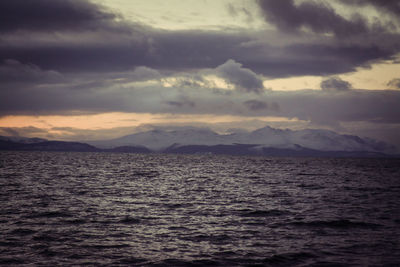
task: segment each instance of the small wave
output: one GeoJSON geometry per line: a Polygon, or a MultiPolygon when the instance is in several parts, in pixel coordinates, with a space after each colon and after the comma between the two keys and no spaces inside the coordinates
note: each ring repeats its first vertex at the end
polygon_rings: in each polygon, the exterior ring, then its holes
{"type": "Polygon", "coordinates": [[[189,229],[187,227],[179,226],[172,226],[168,228],[169,230],[176,231],[183,231],[181,232],[185,231],[188,231],[189,229]]]}
{"type": "Polygon", "coordinates": [[[24,245],[24,243],[20,241],[0,241],[0,247],[19,247],[24,245]]]}
{"type": "Polygon", "coordinates": [[[307,173],[301,172],[296,174],[299,176],[327,176],[327,174],[321,173],[307,173]]]}
{"type": "Polygon", "coordinates": [[[146,259],[136,258],[130,257],[128,258],[124,258],[115,262],[115,265],[121,265],[136,266],[141,264],[145,264],[147,261],[146,259]]]}
{"type": "Polygon", "coordinates": [[[168,267],[172,266],[177,267],[187,267],[206,266],[222,266],[219,262],[212,260],[200,260],[188,261],[176,259],[167,259],[157,263],[151,264],[151,266],[163,266],[168,267]]]}
{"type": "Polygon", "coordinates": [[[260,217],[279,216],[286,215],[290,212],[276,209],[271,209],[273,210],[260,210],[248,211],[241,214],[239,215],[242,217],[260,217]]]}
{"type": "Polygon", "coordinates": [[[35,236],[34,235],[33,240],[38,241],[42,241],[47,242],[54,241],[58,240],[58,237],[48,234],[42,234],[40,235],[35,236]]]}
{"type": "Polygon", "coordinates": [[[137,178],[137,177],[141,178],[145,177],[143,178],[152,178],[157,177],[159,176],[159,172],[157,171],[134,171],[132,174],[133,177],[137,178]]]}
{"type": "Polygon", "coordinates": [[[224,234],[220,235],[207,235],[202,234],[198,235],[190,236],[183,237],[180,239],[195,242],[202,242],[204,241],[214,243],[218,243],[226,241],[231,240],[231,237],[227,235],[224,234]]]}
{"type": "Polygon", "coordinates": [[[87,221],[83,219],[73,219],[71,220],[65,220],[62,222],[69,224],[75,224],[73,225],[78,224],[83,224],[87,223],[87,221]]]}
{"type": "Polygon", "coordinates": [[[124,218],[119,221],[120,223],[129,224],[137,224],[141,222],[141,220],[137,218],[134,218],[129,216],[125,216],[124,218]]]}
{"type": "Polygon", "coordinates": [[[22,259],[16,258],[12,257],[14,258],[0,258],[0,264],[3,265],[3,264],[6,265],[10,266],[11,265],[17,265],[26,263],[26,261],[22,259]]]}
{"type": "Polygon", "coordinates": [[[222,252],[217,252],[213,254],[214,256],[219,257],[229,257],[238,256],[236,255],[238,254],[233,251],[220,251],[222,252]]]}
{"type": "Polygon", "coordinates": [[[30,235],[36,233],[36,231],[29,229],[20,228],[13,230],[11,233],[11,234],[21,236],[25,236],[30,235]]]}
{"type": "Polygon", "coordinates": [[[371,223],[362,222],[358,222],[347,220],[334,220],[326,221],[319,220],[315,221],[311,221],[307,222],[301,221],[292,222],[291,224],[298,226],[311,227],[318,227],[339,228],[344,229],[351,228],[369,228],[369,229],[373,228],[377,228],[381,226],[382,225],[371,223]]]}
{"type": "Polygon", "coordinates": [[[60,211],[46,211],[48,212],[43,212],[31,214],[26,217],[29,218],[48,218],[65,217],[71,217],[73,216],[69,213],[60,211]]]}
{"type": "Polygon", "coordinates": [[[167,203],[162,206],[164,206],[170,209],[174,209],[186,207],[192,206],[194,204],[184,203],[167,203]]]}
{"type": "Polygon", "coordinates": [[[9,182],[11,183],[6,183],[1,186],[5,188],[6,187],[15,187],[20,188],[21,186],[21,184],[19,183],[9,182]]]}
{"type": "Polygon", "coordinates": [[[82,246],[83,248],[96,249],[116,249],[132,247],[128,244],[118,244],[106,245],[102,245],[99,244],[95,245],[88,245],[82,246]]]}
{"type": "Polygon", "coordinates": [[[58,255],[58,253],[54,251],[49,249],[50,248],[46,248],[41,251],[39,251],[39,254],[43,255],[47,257],[53,257],[58,255]]]}
{"type": "MultiPolygon", "coordinates": [[[[221,253],[216,253],[212,256],[219,261],[214,261],[216,265],[213,266],[286,266],[306,266],[317,258],[317,256],[313,254],[304,252],[294,253],[286,253],[274,255],[266,258],[262,258],[254,257],[251,253],[246,256],[250,257],[239,257],[239,254],[232,251],[226,251],[221,253]]],[[[214,265],[209,265],[199,265],[202,266],[212,266],[214,265]]]]}
{"type": "Polygon", "coordinates": [[[192,261],[192,265],[190,266],[223,266],[220,263],[220,262],[213,260],[203,259],[205,260],[196,260],[192,261]]]}
{"type": "Polygon", "coordinates": [[[320,185],[313,184],[309,185],[311,184],[305,184],[303,183],[298,186],[301,188],[307,189],[314,190],[324,189],[324,187],[320,185]]]}
{"type": "Polygon", "coordinates": [[[304,252],[301,252],[297,253],[287,253],[274,255],[263,260],[262,261],[263,264],[269,266],[292,266],[297,265],[301,263],[305,263],[307,260],[312,259],[316,257],[314,254],[304,252]]]}

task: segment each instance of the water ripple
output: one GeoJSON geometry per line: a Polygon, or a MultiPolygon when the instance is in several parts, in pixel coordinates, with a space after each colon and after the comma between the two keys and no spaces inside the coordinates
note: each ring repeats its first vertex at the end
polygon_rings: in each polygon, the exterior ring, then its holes
{"type": "Polygon", "coordinates": [[[0,153],[0,224],[2,236],[0,243],[0,265],[19,266],[77,266],[400,266],[400,213],[398,207],[400,200],[400,161],[396,159],[345,159],[271,158],[200,155],[181,155],[38,152],[1,152],[0,153]]]}

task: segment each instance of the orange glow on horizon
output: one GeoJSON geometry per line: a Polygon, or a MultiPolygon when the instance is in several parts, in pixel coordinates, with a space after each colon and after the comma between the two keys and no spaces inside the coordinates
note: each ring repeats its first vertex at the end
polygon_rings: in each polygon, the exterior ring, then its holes
{"type": "MultiPolygon", "coordinates": [[[[69,127],[74,128],[95,130],[100,129],[110,129],[118,127],[133,127],[148,124],[166,124],[170,123],[172,125],[176,123],[182,124],[187,123],[220,123],[255,119],[255,117],[250,117],[227,115],[201,114],[202,115],[182,114],[161,114],[139,113],[128,113],[114,112],[112,113],[107,113],[87,115],[74,115],[66,116],[55,115],[39,116],[17,115],[13,115],[2,117],[0,119],[0,127],[20,128],[21,127],[35,127],[45,129],[50,129],[58,127],[69,127]]],[[[281,117],[257,117],[257,119],[267,121],[265,122],[282,121],[292,121],[294,120],[281,117]]]]}

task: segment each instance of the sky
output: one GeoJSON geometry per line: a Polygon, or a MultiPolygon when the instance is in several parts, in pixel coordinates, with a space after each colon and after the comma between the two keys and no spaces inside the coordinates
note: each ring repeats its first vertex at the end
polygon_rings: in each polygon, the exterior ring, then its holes
{"type": "Polygon", "coordinates": [[[221,0],[217,1],[203,0],[6,0],[0,2],[0,135],[38,137],[49,139],[82,141],[108,139],[151,129],[195,126],[209,128],[221,134],[241,130],[249,131],[266,126],[294,129],[319,128],[381,140],[400,146],[400,2],[396,0],[221,0]]]}

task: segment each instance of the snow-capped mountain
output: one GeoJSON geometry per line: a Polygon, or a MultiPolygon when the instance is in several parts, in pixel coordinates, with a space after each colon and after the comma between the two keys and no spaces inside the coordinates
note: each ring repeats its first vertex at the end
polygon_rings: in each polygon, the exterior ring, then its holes
{"type": "Polygon", "coordinates": [[[107,148],[122,146],[143,146],[155,151],[162,151],[172,146],[175,148],[179,147],[200,145],[205,146],[228,145],[235,145],[239,144],[248,145],[252,145],[253,149],[273,148],[284,149],[297,149],[302,148],[323,151],[363,151],[389,153],[396,153],[396,148],[388,144],[370,139],[364,139],[357,136],[339,134],[333,131],[317,129],[308,129],[295,131],[287,129],[275,129],[268,126],[251,132],[240,132],[223,135],[204,128],[185,128],[171,131],[165,130],[155,130],[137,133],[119,138],[110,140],[100,141],[93,141],[88,143],[98,147],[107,148]]]}
{"type": "Polygon", "coordinates": [[[176,145],[205,145],[226,144],[228,140],[225,140],[224,135],[220,135],[208,129],[198,128],[189,128],[191,129],[186,129],[170,131],[160,130],[153,130],[146,132],[142,132],[115,139],[103,141],[97,141],[87,142],[89,143],[102,148],[109,148],[119,146],[144,146],[153,150],[161,150],[175,144],[176,145]]]}

